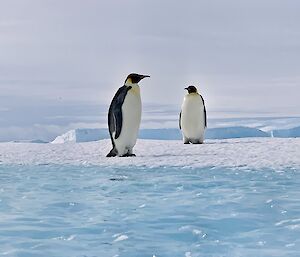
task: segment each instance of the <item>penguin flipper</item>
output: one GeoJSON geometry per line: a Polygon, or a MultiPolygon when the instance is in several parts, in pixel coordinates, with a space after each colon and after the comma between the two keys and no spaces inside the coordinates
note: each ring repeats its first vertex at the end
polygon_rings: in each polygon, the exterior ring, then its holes
{"type": "Polygon", "coordinates": [[[203,103],[204,109],[204,117],[205,121],[204,119],[205,124],[204,122],[205,126],[206,129],[207,125],[207,116],[205,104],[203,97],[200,95],[201,98],[203,103]]]}
{"type": "Polygon", "coordinates": [[[205,125],[205,129],[207,126],[207,115],[205,105],[204,106],[204,113],[205,125]]]}
{"type": "Polygon", "coordinates": [[[182,112],[180,112],[179,117],[179,127],[181,131],[181,116],[182,112]]]}
{"type": "Polygon", "coordinates": [[[121,108],[117,108],[114,113],[113,116],[114,114],[115,128],[115,138],[116,140],[119,136],[121,132],[122,128],[123,119],[122,112],[121,108]]]}
{"type": "Polygon", "coordinates": [[[129,86],[129,87],[124,85],[125,86],[120,87],[114,97],[109,108],[108,119],[108,125],[111,138],[114,147],[113,134],[115,131],[114,139],[117,139],[120,135],[122,128],[123,119],[122,114],[122,106],[128,91],[133,87],[129,86]]]}

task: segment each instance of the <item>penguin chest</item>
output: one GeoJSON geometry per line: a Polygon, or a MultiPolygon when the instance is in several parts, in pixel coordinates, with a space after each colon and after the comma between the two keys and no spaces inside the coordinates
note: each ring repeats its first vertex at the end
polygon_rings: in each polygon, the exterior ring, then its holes
{"type": "Polygon", "coordinates": [[[139,91],[139,89],[132,89],[130,90],[129,90],[125,98],[124,102],[122,106],[122,117],[123,119],[121,133],[119,138],[118,138],[121,143],[126,147],[133,147],[135,144],[137,139],[141,118],[141,99],[139,91]]]}
{"type": "Polygon", "coordinates": [[[195,94],[196,95],[187,95],[184,100],[182,107],[181,120],[181,124],[182,130],[184,134],[187,138],[195,138],[195,139],[203,136],[205,125],[204,106],[202,100],[200,96],[195,94]]]}

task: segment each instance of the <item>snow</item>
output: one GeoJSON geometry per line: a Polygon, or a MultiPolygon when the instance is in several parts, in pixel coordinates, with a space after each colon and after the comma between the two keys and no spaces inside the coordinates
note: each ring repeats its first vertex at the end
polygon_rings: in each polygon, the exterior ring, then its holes
{"type": "Polygon", "coordinates": [[[133,158],[107,158],[105,157],[111,148],[111,142],[107,139],[95,142],[56,144],[11,143],[0,143],[0,164],[54,164],[93,165],[121,167],[127,166],[154,167],[166,167],[164,166],[197,168],[206,167],[222,167],[245,168],[273,168],[279,170],[283,168],[296,167],[300,167],[300,138],[291,138],[287,139],[277,138],[246,138],[242,139],[206,140],[204,145],[184,145],[180,140],[145,140],[139,139],[134,149],[137,157],[133,158]]]}

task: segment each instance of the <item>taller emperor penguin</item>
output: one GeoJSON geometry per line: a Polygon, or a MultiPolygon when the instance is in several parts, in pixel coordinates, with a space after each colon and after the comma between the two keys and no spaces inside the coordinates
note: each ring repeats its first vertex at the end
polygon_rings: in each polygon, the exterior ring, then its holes
{"type": "Polygon", "coordinates": [[[109,108],[108,117],[108,123],[109,131],[113,148],[107,155],[107,157],[123,156],[121,157],[136,156],[133,153],[133,148],[136,144],[141,118],[141,108],[142,110],[141,102],[140,89],[138,83],[143,79],[151,76],[145,75],[141,75],[133,73],[128,75],[123,86],[119,88],[112,100],[109,108]]]}
{"type": "Polygon", "coordinates": [[[204,135],[207,124],[206,110],[204,100],[202,96],[198,92],[196,86],[190,86],[184,89],[188,90],[188,94],[184,98],[179,118],[179,126],[182,131],[183,139],[185,145],[190,143],[195,144],[202,144],[204,141],[204,135]]]}

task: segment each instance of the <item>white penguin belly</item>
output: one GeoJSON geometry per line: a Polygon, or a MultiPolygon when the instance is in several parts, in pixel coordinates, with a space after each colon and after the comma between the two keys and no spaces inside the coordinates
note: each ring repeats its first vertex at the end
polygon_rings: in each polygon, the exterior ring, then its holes
{"type": "Polygon", "coordinates": [[[181,125],[182,131],[185,137],[189,139],[201,139],[203,142],[204,136],[205,125],[204,106],[201,98],[198,94],[192,95],[190,94],[185,97],[182,107],[181,120],[181,125]]]}
{"type": "Polygon", "coordinates": [[[115,141],[115,144],[118,151],[118,155],[122,155],[126,154],[130,149],[130,152],[136,143],[138,135],[141,118],[141,99],[139,91],[139,88],[134,88],[129,90],[126,96],[122,106],[122,127],[120,135],[115,141]]]}

